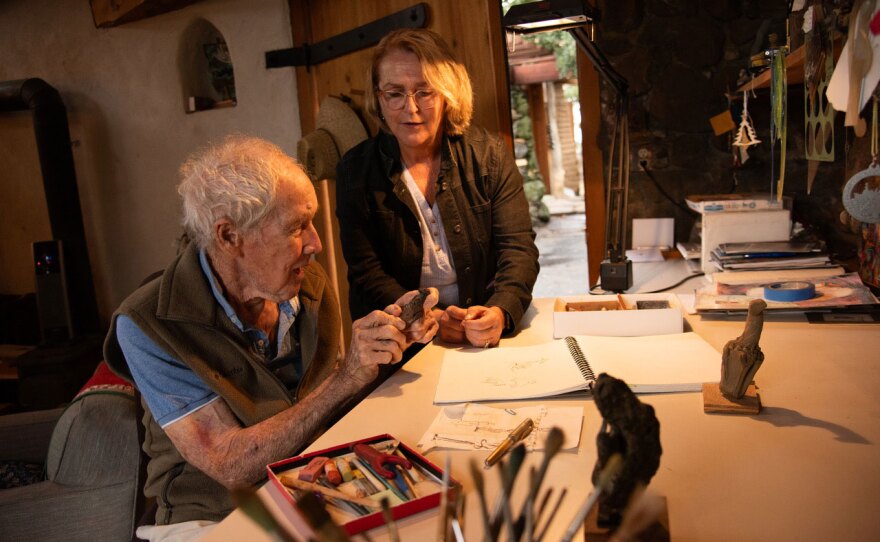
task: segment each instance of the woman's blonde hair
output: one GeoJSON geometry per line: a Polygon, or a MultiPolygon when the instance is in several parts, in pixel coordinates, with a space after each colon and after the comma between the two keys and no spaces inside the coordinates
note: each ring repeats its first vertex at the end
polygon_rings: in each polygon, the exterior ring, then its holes
{"type": "Polygon", "coordinates": [[[365,95],[365,107],[368,113],[376,118],[383,130],[388,131],[388,127],[381,114],[378,91],[379,79],[379,65],[386,55],[395,50],[403,50],[416,54],[421,64],[422,72],[429,85],[445,99],[444,128],[447,135],[460,135],[469,127],[473,112],[473,92],[469,76],[464,66],[456,60],[450,48],[440,35],[428,29],[402,29],[391,32],[382,39],[374,50],[371,65],[370,76],[365,95]]]}

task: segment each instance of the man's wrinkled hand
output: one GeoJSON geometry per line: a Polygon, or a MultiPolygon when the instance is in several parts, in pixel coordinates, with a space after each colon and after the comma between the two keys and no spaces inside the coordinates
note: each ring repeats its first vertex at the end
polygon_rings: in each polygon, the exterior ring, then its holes
{"type": "MultiPolygon", "coordinates": [[[[439,294],[436,288],[428,288],[428,294],[422,303],[421,312],[421,316],[412,322],[409,326],[404,328],[404,334],[408,340],[407,347],[416,342],[423,343],[427,343],[431,341],[439,329],[439,325],[435,318],[432,309],[439,300],[439,294]]],[[[386,307],[385,312],[391,315],[399,317],[403,311],[405,306],[420,294],[419,290],[414,290],[406,293],[402,296],[393,304],[386,307]]]]}
{"type": "Polygon", "coordinates": [[[400,362],[402,358],[402,353],[408,345],[408,341],[403,332],[405,325],[401,319],[396,316],[383,311],[375,310],[352,324],[352,337],[350,347],[345,358],[342,363],[341,370],[359,386],[364,386],[374,380],[378,374],[378,365],[400,362]]]}

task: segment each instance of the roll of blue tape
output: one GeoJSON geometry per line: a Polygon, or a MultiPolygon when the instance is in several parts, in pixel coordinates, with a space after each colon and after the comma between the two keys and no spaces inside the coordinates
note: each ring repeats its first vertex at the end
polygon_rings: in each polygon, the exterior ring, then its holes
{"type": "Polygon", "coordinates": [[[792,302],[808,300],[814,297],[816,292],[814,284],[807,282],[784,282],[782,283],[775,283],[765,286],[764,291],[764,298],[769,301],[786,302],[792,302]]]}

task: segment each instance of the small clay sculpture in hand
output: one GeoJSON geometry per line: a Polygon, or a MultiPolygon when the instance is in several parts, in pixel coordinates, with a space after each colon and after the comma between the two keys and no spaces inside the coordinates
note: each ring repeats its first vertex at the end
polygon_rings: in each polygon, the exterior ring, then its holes
{"type": "Polygon", "coordinates": [[[419,293],[403,306],[400,317],[407,325],[407,327],[411,326],[415,321],[424,316],[425,312],[423,305],[430,292],[427,288],[419,289],[419,293]]]}

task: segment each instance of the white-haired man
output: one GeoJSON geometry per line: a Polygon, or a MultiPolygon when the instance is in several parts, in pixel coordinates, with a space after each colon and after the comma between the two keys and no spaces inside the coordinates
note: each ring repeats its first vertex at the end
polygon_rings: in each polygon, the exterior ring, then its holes
{"type": "MultiPolygon", "coordinates": [[[[256,138],[233,137],[192,157],[182,166],[179,192],[183,201],[183,223],[191,241],[159,277],[135,291],[116,311],[105,346],[105,357],[113,370],[134,381],[145,399],[146,450],[150,456],[145,494],[157,498],[156,526],[141,528],[138,534],[154,541],[187,533],[201,535],[204,527],[223,518],[233,507],[227,488],[251,487],[263,478],[266,464],[299,452],[320,432],[329,419],[376,377],[380,365],[396,362],[411,343],[430,341],[438,327],[429,310],[438,300],[434,290],[425,302],[425,316],[408,328],[399,317],[400,305],[374,311],[353,324],[351,345],[342,357],[338,300],[323,269],[311,257],[323,249],[313,222],[318,205],[313,186],[300,166],[273,144],[256,138]]],[[[401,305],[417,294],[411,291],[398,300],[401,305]]]]}

